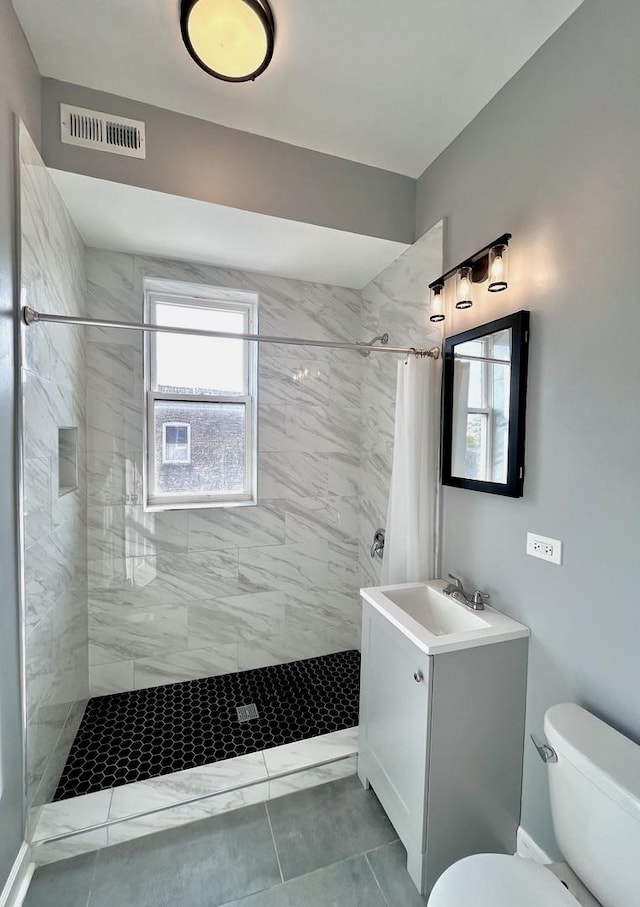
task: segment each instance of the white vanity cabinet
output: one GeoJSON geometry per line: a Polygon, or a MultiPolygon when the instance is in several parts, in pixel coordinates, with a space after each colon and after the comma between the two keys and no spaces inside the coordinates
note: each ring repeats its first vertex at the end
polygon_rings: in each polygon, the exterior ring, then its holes
{"type": "Polygon", "coordinates": [[[524,730],[528,629],[500,615],[513,626],[510,632],[492,633],[487,622],[486,629],[458,632],[464,646],[456,647],[455,632],[432,634],[434,642],[424,641],[406,616],[372,603],[370,594],[385,588],[362,590],[363,609],[359,775],[365,787],[371,785],[407,850],[407,870],[421,894],[428,894],[439,875],[456,860],[476,852],[514,852],[519,821],[524,730]]]}

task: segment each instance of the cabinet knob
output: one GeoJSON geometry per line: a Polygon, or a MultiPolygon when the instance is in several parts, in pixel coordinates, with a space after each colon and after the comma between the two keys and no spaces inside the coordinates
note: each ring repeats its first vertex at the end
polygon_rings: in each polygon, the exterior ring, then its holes
{"type": "Polygon", "coordinates": [[[418,683],[422,682],[424,679],[423,671],[419,670],[415,672],[414,672],[413,676],[415,681],[418,683]]]}

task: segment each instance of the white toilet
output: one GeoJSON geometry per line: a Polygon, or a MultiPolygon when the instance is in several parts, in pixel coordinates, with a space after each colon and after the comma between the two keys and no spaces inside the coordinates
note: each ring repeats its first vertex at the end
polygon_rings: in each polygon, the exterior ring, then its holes
{"type": "MultiPolygon", "coordinates": [[[[545,734],[558,759],[547,764],[553,822],[557,843],[573,873],[603,907],[640,907],[640,747],[577,705],[563,704],[550,707],[545,716],[545,734]]],[[[553,872],[541,864],[515,856],[496,854],[478,854],[461,860],[446,870],[436,883],[428,900],[428,907],[574,907],[586,901],[576,899],[553,872]]]]}

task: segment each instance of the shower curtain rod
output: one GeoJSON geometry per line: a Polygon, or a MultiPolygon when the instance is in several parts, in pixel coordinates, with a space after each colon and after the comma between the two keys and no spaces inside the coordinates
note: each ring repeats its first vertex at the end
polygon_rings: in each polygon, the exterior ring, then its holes
{"type": "Polygon", "coordinates": [[[352,350],[363,353],[374,352],[384,352],[438,359],[441,352],[437,346],[426,349],[408,348],[400,348],[385,346],[377,346],[372,343],[360,343],[336,342],[241,333],[202,330],[144,323],[123,322],[41,313],[25,305],[22,310],[23,322],[29,326],[42,322],[130,330],[155,333],[170,333],[224,339],[244,340],[254,342],[301,346],[319,347],[331,349],[352,350]]]}

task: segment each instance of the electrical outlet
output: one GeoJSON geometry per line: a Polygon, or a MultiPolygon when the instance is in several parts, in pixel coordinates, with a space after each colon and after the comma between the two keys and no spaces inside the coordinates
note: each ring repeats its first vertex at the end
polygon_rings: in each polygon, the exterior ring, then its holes
{"type": "Polygon", "coordinates": [[[526,551],[528,555],[542,559],[554,564],[561,565],[562,561],[562,541],[555,539],[528,532],[527,539],[526,551]]]}

